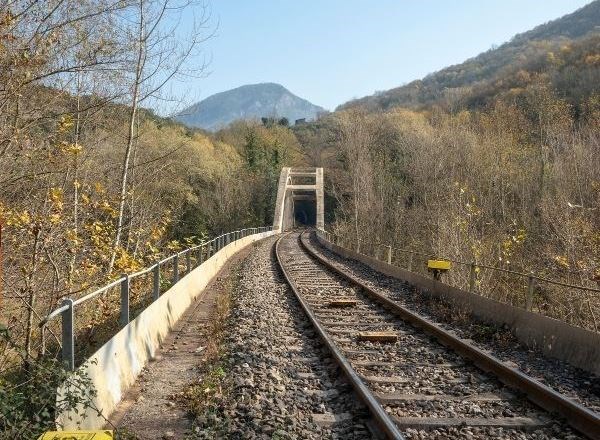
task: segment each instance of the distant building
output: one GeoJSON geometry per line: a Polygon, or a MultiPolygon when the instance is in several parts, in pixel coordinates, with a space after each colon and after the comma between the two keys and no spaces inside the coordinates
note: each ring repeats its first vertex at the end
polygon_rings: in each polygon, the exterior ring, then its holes
{"type": "Polygon", "coordinates": [[[302,118],[300,119],[296,119],[295,121],[295,125],[301,125],[306,124],[306,118],[302,118]]]}
{"type": "Polygon", "coordinates": [[[318,120],[324,117],[330,113],[328,110],[324,110],[322,111],[318,111],[316,115],[316,119],[318,120]]]}

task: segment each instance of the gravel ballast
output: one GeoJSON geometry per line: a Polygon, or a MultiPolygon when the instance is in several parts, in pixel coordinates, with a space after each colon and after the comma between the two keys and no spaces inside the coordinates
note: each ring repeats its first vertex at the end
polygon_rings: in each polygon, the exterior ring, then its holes
{"type": "Polygon", "coordinates": [[[350,387],[313,330],[293,294],[284,281],[276,265],[272,251],[275,239],[271,238],[258,243],[239,271],[239,279],[232,293],[232,307],[224,344],[225,379],[223,383],[223,395],[218,410],[197,416],[194,438],[233,438],[298,439],[347,438],[360,439],[373,438],[367,426],[369,414],[355,397],[350,387]]]}

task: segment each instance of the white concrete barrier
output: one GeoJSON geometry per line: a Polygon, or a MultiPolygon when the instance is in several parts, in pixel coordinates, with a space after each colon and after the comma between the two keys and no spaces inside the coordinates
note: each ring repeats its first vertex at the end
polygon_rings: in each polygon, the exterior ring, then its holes
{"type": "MultiPolygon", "coordinates": [[[[94,400],[94,409],[81,406],[76,410],[60,413],[57,417],[57,426],[63,429],[101,429],[122,398],[127,389],[133,384],[144,366],[155,354],[160,345],[174,325],[196,298],[231,257],[244,248],[252,243],[277,233],[277,231],[270,231],[245,237],[229,244],[181,279],[114,336],[76,370],[86,374],[91,379],[97,394],[94,400]]],[[[59,388],[57,392],[58,401],[65,393],[65,388],[59,388]]]]}

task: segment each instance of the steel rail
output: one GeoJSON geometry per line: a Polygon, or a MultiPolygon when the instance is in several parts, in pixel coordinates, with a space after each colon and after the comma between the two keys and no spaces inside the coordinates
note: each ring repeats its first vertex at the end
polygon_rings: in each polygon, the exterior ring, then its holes
{"type": "Polygon", "coordinates": [[[388,438],[402,440],[404,439],[397,426],[365,384],[362,381],[356,372],[319,323],[317,319],[308,305],[303,299],[298,290],[294,282],[286,269],[280,251],[280,246],[281,240],[289,234],[286,234],[278,239],[275,245],[275,252],[278,263],[286,280],[303,309],[322,340],[329,350],[339,365],[354,389],[360,398],[369,409],[378,426],[388,438]]]}
{"type": "Polygon", "coordinates": [[[502,382],[523,391],[529,400],[547,411],[557,413],[564,417],[568,424],[591,439],[600,439],[600,415],[579,404],[518,370],[509,366],[494,356],[461,339],[455,335],[432,322],[410,311],[366,284],[348,272],[338,267],[318,253],[314,249],[306,240],[306,231],[300,237],[300,244],[309,254],[322,264],[348,281],[358,286],[373,298],[406,321],[422,329],[435,337],[441,342],[472,361],[481,369],[493,374],[502,382]]]}

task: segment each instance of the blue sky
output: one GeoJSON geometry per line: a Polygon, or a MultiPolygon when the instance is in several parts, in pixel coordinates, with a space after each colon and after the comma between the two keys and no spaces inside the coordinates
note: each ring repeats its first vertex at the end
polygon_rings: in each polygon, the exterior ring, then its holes
{"type": "Polygon", "coordinates": [[[212,25],[219,24],[215,36],[204,44],[205,54],[212,59],[208,76],[173,85],[174,92],[184,97],[188,104],[204,98],[212,94],[246,84],[262,82],[278,82],[296,94],[330,110],[347,100],[398,86],[449,65],[458,63],[537,25],[569,13],[587,4],[589,0],[374,0],[370,1],[338,0],[277,1],[273,0],[211,0],[212,25]]]}

